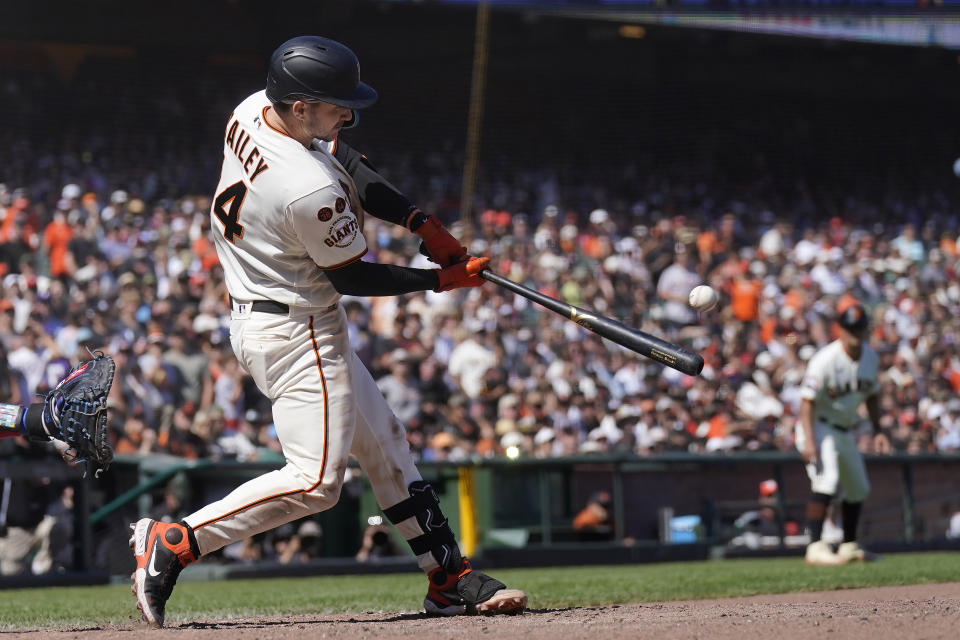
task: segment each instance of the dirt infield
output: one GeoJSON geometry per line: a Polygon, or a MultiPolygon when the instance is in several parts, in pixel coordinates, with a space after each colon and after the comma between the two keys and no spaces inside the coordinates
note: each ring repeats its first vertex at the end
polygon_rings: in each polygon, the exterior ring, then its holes
{"type": "Polygon", "coordinates": [[[153,630],[139,624],[78,628],[50,628],[0,632],[0,638],[110,640],[137,638],[204,640],[244,638],[291,639],[334,638],[376,640],[391,638],[428,638],[432,640],[462,640],[484,638],[537,640],[608,639],[772,640],[884,638],[936,640],[957,638],[960,621],[960,582],[954,583],[763,596],[716,600],[670,602],[561,609],[532,609],[521,616],[487,617],[429,618],[421,614],[372,612],[349,615],[300,616],[289,618],[258,618],[175,623],[162,630],[153,630]]]}

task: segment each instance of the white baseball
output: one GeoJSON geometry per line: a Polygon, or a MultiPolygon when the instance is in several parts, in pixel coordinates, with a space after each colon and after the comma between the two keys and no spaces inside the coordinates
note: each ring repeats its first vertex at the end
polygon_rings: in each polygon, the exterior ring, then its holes
{"type": "Polygon", "coordinates": [[[705,285],[701,285],[694,288],[690,291],[688,299],[690,306],[699,311],[708,311],[716,307],[719,301],[719,295],[712,287],[705,285]]]}

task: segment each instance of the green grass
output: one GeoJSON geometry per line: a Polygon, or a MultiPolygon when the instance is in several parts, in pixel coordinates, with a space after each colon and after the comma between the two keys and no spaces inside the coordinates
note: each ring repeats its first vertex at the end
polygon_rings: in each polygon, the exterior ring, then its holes
{"type": "MultiPolygon", "coordinates": [[[[800,558],[754,559],[616,566],[496,570],[491,573],[511,586],[527,590],[531,609],[740,596],[760,594],[958,581],[960,577],[960,553],[937,553],[890,554],[878,562],[837,567],[807,567],[800,558]]],[[[184,582],[177,587],[167,607],[169,622],[267,615],[378,611],[414,611],[420,609],[426,583],[420,574],[390,574],[379,576],[332,576],[304,578],[198,582],[184,582]]],[[[0,629],[63,625],[78,626],[126,623],[140,618],[128,585],[11,590],[1,591],[0,629]]]]}

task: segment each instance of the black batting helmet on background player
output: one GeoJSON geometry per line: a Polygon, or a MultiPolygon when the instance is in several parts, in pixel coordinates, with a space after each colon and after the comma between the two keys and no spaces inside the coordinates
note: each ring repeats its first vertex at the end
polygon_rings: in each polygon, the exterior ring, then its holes
{"type": "Polygon", "coordinates": [[[351,109],[354,113],[353,120],[346,126],[354,126],[358,119],[357,109],[368,107],[376,102],[378,95],[374,89],[360,80],[359,60],[353,51],[341,43],[319,36],[299,36],[286,41],[273,52],[269,65],[266,87],[266,95],[271,102],[278,103],[297,99],[318,100],[351,109]]]}
{"type": "Polygon", "coordinates": [[[852,333],[857,333],[867,328],[869,320],[865,310],[863,306],[859,304],[852,304],[841,312],[837,318],[837,322],[840,327],[852,333]]]}

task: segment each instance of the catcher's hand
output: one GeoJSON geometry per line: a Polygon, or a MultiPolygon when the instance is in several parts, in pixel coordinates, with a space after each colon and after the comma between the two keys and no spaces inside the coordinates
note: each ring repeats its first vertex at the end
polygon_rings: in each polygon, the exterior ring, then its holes
{"type": "Polygon", "coordinates": [[[94,358],[79,365],[69,373],[46,398],[45,403],[53,423],[47,425],[51,436],[66,443],[75,453],[75,462],[89,462],[97,467],[96,475],[108,467],[113,458],[113,451],[110,445],[106,429],[107,411],[107,397],[111,388],[115,372],[115,360],[101,352],[92,352],[94,358]]]}

